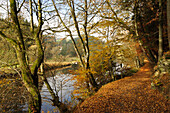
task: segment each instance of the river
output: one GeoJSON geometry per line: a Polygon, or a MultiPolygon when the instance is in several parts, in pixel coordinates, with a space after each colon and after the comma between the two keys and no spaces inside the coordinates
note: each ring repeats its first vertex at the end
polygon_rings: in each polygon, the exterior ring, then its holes
{"type": "MultiPolygon", "coordinates": [[[[3,79],[4,83],[4,85],[2,84],[0,84],[0,112],[9,113],[7,112],[18,113],[23,113],[28,111],[28,106],[29,98],[28,93],[26,89],[22,84],[22,81],[18,79],[3,79]]],[[[74,80],[72,80],[72,77],[77,75],[74,75],[70,74],[70,70],[74,70],[74,68],[70,66],[70,67],[65,68],[63,69],[51,70],[47,72],[45,72],[45,76],[47,76],[47,80],[49,83],[54,92],[59,95],[59,99],[66,104],[70,104],[75,105],[77,101],[73,101],[71,97],[73,97],[71,95],[74,89],[73,82],[74,84],[74,80]]],[[[53,106],[53,104],[51,100],[52,98],[45,84],[42,82],[39,87],[42,99],[42,112],[46,113],[49,111],[53,111],[53,113],[57,113],[59,112],[56,106],[53,106]]]]}

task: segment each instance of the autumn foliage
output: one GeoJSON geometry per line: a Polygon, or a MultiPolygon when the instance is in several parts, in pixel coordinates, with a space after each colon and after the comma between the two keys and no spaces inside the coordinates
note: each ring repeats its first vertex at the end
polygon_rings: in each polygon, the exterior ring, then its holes
{"type": "Polygon", "coordinates": [[[162,96],[159,92],[152,89],[151,88],[150,83],[151,85],[150,76],[152,73],[152,66],[148,63],[143,67],[141,68],[139,72],[130,77],[126,77],[126,78],[115,81],[103,86],[95,95],[88,98],[81,104],[75,109],[74,113],[93,113],[106,112],[110,113],[117,112],[137,112],[141,113],[145,112],[149,113],[154,112],[167,112],[170,110],[169,107],[169,103],[167,99],[162,96]]]}

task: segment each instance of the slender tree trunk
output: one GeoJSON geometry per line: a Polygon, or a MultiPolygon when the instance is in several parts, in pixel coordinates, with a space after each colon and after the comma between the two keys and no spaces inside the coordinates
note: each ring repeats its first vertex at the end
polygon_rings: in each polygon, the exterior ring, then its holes
{"type": "MultiPolygon", "coordinates": [[[[80,30],[77,19],[75,12],[74,1],[75,0],[71,0],[67,2],[69,3],[68,4],[70,8],[72,17],[74,22],[75,27],[79,38],[80,38],[83,48],[84,52],[85,57],[86,55],[86,51],[87,53],[86,49],[87,51],[86,46],[81,35],[80,30]]],[[[86,2],[85,0],[85,4],[88,4],[86,2]]],[[[85,9],[86,10],[85,12],[85,14],[87,10],[85,9]]],[[[86,17],[85,16],[85,18],[86,18],[86,17]]],[[[85,21],[86,21],[86,20],[85,19],[85,21]]]]}
{"type": "Polygon", "coordinates": [[[7,4],[7,17],[9,22],[10,17],[9,10],[9,5],[8,7],[9,3],[8,5],[8,0],[6,0],[7,4]]]}
{"type": "Polygon", "coordinates": [[[31,18],[30,23],[30,30],[32,34],[34,31],[33,18],[32,3],[32,0],[29,0],[30,12],[30,20],[31,18]]]}
{"type": "Polygon", "coordinates": [[[170,49],[170,0],[167,0],[167,21],[168,29],[167,27],[168,31],[168,37],[169,47],[169,51],[170,49]]]}
{"type": "Polygon", "coordinates": [[[61,22],[69,34],[73,44],[75,50],[77,55],[78,55],[79,58],[82,65],[82,67],[86,67],[85,66],[82,56],[79,51],[76,43],[74,39],[71,31],[66,25],[62,19],[56,6],[54,0],[52,0],[53,4],[53,5],[58,16],[61,22]]]}
{"type": "Polygon", "coordinates": [[[90,54],[89,43],[89,39],[87,31],[87,23],[88,13],[87,4],[87,0],[85,0],[85,21],[84,26],[85,40],[85,49],[87,50],[84,51],[85,53],[86,70],[90,72],[88,73],[87,73],[89,77],[91,85],[95,88],[96,92],[98,90],[98,86],[95,79],[93,75],[90,71],[90,60],[89,62],[90,58],[90,54]]]}
{"type": "Polygon", "coordinates": [[[59,96],[56,94],[54,92],[47,80],[46,77],[42,76],[42,78],[47,87],[47,88],[51,95],[52,99],[53,105],[58,107],[60,111],[60,113],[70,113],[69,109],[68,108],[65,104],[60,101],[59,100],[59,96]]]}
{"type": "Polygon", "coordinates": [[[162,0],[159,0],[159,45],[158,56],[158,60],[159,62],[163,54],[163,39],[162,41],[163,35],[163,21],[162,23],[163,18],[163,14],[162,10],[163,12],[162,4],[162,0]]]}
{"type": "Polygon", "coordinates": [[[87,15],[88,17],[87,8],[87,0],[85,0],[85,20],[84,27],[85,41],[84,41],[82,36],[81,35],[80,29],[78,24],[79,24],[77,20],[74,4],[74,0],[71,0],[67,1],[67,2],[69,6],[71,11],[71,15],[73,19],[74,25],[75,28],[79,38],[81,41],[83,48],[83,50],[85,58],[84,61],[82,55],[80,53],[76,43],[74,40],[71,30],[68,28],[62,19],[56,6],[54,0],[52,0],[55,10],[61,22],[69,34],[73,43],[75,50],[77,54],[80,59],[80,61],[82,65],[82,66],[87,72],[86,74],[92,87],[96,87],[97,90],[97,84],[92,73],[88,72],[90,71],[90,66],[89,62],[90,58],[90,51],[88,43],[88,39],[87,26],[88,22],[87,24],[87,15]]]}

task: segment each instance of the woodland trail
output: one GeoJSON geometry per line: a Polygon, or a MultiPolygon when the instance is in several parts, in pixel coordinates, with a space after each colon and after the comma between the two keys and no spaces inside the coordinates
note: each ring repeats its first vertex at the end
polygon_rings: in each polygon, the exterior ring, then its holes
{"type": "Polygon", "coordinates": [[[99,90],[96,94],[88,98],[81,104],[75,109],[74,113],[130,113],[128,112],[135,113],[169,113],[170,111],[170,105],[168,100],[160,93],[156,90],[151,89],[151,79],[150,79],[152,72],[152,66],[148,63],[146,63],[139,71],[132,76],[128,77],[109,83],[103,86],[99,90]]]}

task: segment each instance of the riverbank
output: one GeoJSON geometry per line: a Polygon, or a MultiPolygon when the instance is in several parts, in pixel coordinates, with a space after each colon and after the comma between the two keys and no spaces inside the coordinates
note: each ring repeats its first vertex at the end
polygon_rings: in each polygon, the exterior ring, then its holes
{"type": "Polygon", "coordinates": [[[58,68],[61,68],[72,65],[73,64],[75,63],[73,62],[45,62],[44,65],[44,69],[45,71],[58,68]]]}
{"type": "Polygon", "coordinates": [[[153,67],[148,63],[146,63],[139,71],[132,76],[121,79],[107,84],[103,86],[99,90],[96,94],[88,98],[82,103],[75,108],[74,113],[117,113],[119,112],[123,113],[127,112],[127,113],[131,112],[138,113],[162,113],[160,112],[166,113],[170,112],[170,106],[168,99],[166,99],[159,91],[151,89],[151,82],[150,78],[152,73],[153,73],[153,67]]]}
{"type": "MultiPolygon", "coordinates": [[[[14,77],[18,76],[20,72],[18,67],[20,66],[14,66],[17,68],[11,67],[6,67],[0,68],[0,78],[13,77],[14,77]]],[[[44,71],[46,71],[54,69],[61,68],[65,67],[70,66],[76,62],[45,62],[44,65],[44,71]]]]}

